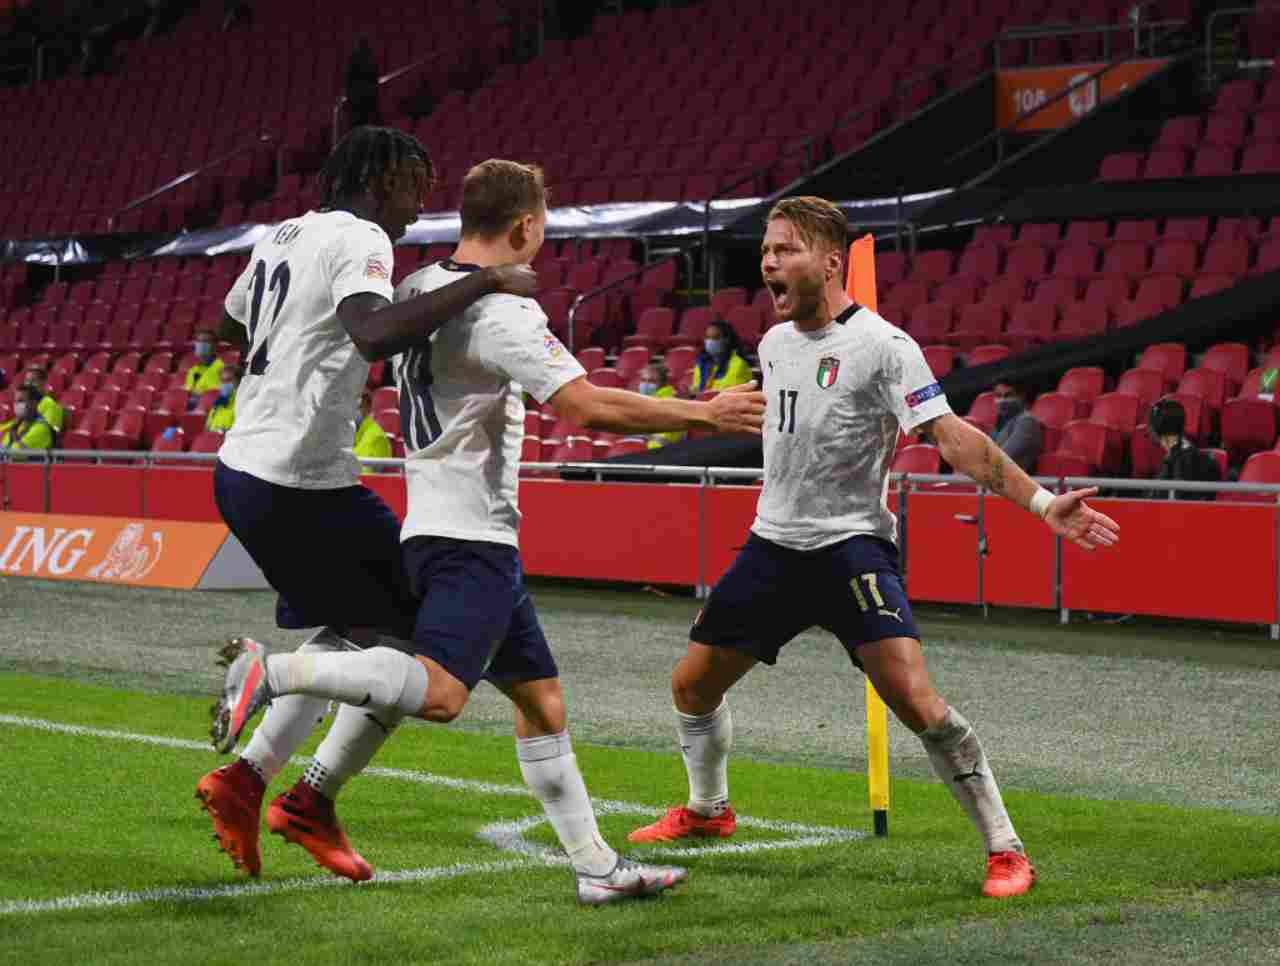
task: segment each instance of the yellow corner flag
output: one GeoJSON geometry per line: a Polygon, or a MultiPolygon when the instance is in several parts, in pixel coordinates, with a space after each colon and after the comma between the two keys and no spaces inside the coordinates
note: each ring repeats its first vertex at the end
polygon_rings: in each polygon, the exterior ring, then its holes
{"type": "MultiPolygon", "coordinates": [[[[889,768],[886,706],[867,677],[866,690],[869,795],[875,834],[882,837],[888,835],[889,785],[889,768]]],[[[850,298],[873,311],[877,310],[877,302],[873,235],[866,234],[850,246],[846,287],[846,291],[850,298]]]]}

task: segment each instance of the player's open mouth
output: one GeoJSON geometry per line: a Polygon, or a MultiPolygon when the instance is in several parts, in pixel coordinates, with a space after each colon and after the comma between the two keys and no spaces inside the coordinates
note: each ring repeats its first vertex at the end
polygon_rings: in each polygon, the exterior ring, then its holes
{"type": "Polygon", "coordinates": [[[787,286],[785,282],[778,280],[769,280],[766,284],[776,302],[784,300],[787,292],[787,286]]]}

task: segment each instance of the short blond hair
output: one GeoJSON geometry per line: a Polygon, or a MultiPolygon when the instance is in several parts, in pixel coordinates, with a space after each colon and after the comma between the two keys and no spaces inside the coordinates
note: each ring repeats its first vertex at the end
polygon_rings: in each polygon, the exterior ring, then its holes
{"type": "Polygon", "coordinates": [[[490,159],[473,166],[464,177],[461,210],[461,236],[491,238],[506,232],[519,217],[538,212],[546,203],[548,195],[542,169],[537,166],[508,160],[490,159]]]}
{"type": "Polygon", "coordinates": [[[828,243],[843,256],[849,245],[847,220],[842,210],[830,201],[816,196],[800,196],[781,199],[775,204],[768,215],[768,222],[780,217],[791,223],[804,241],[811,247],[819,240],[828,243]]]}

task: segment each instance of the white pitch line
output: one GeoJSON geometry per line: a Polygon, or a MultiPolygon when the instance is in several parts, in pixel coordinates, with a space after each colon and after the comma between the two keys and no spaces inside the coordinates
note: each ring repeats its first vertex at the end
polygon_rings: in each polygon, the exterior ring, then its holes
{"type": "MultiPolygon", "coordinates": [[[[124,907],[150,902],[197,902],[339,887],[358,888],[365,884],[335,877],[300,877],[261,883],[247,883],[209,887],[166,887],[132,891],[93,892],[47,900],[19,900],[0,903],[0,915],[30,914],[124,907]]],[[[391,872],[377,872],[369,882],[387,884],[424,882],[452,878],[475,873],[496,873],[529,866],[528,861],[511,861],[485,863],[464,863],[391,872]]]]}
{"type": "MultiPolygon", "coordinates": [[[[345,879],[317,877],[208,887],[168,887],[131,891],[93,892],[47,900],[19,900],[0,902],[0,916],[122,907],[150,902],[193,902],[354,885],[345,879]]],[[[521,858],[502,862],[473,863],[376,873],[371,882],[388,884],[429,881],[476,873],[497,873],[528,865],[529,858],[547,864],[567,864],[567,858],[554,850],[525,840],[524,833],[548,821],[540,814],[509,822],[494,823],[483,827],[476,834],[481,840],[521,858]]],[[[738,825],[792,836],[792,838],[649,850],[645,854],[670,858],[709,857],[828,845],[866,838],[866,833],[855,830],[757,818],[739,815],[738,825]]],[[[0,724],[58,734],[122,741],[204,752],[212,750],[206,742],[68,724],[0,713],[0,724]]],[[[474,793],[508,797],[533,797],[525,786],[493,783],[401,769],[370,767],[362,774],[474,793]]],[[[626,801],[592,799],[597,814],[655,815],[662,811],[651,806],[626,801]]],[[[305,765],[310,759],[295,755],[292,762],[305,765]]]]}

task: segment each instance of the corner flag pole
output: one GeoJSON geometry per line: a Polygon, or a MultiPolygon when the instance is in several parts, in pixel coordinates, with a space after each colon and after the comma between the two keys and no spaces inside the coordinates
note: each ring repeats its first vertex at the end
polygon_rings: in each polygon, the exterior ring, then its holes
{"type": "MultiPolygon", "coordinates": [[[[868,677],[866,681],[866,692],[869,800],[873,815],[874,831],[877,836],[888,836],[889,785],[889,768],[887,726],[887,708],[868,677]]],[[[877,307],[873,235],[867,234],[850,245],[846,292],[857,303],[874,311],[877,307]]]]}

